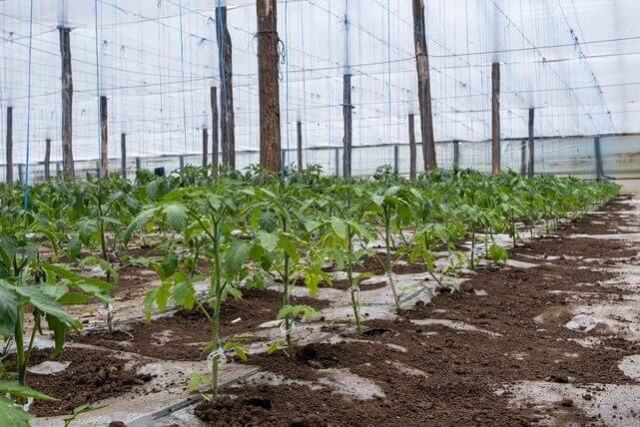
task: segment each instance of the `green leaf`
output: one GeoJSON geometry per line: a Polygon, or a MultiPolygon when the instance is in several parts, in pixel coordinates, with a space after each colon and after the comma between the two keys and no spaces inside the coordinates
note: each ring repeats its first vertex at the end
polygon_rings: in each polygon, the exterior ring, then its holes
{"type": "Polygon", "coordinates": [[[67,326],[77,329],[80,327],[79,322],[73,319],[69,314],[65,312],[62,306],[44,292],[40,286],[23,286],[15,288],[16,292],[21,295],[28,298],[30,303],[35,307],[44,313],[52,316],[67,326]]]}
{"type": "Polygon", "coordinates": [[[50,401],[56,401],[57,399],[38,391],[26,386],[21,386],[18,382],[12,381],[0,381],[0,394],[10,394],[11,396],[27,398],[30,397],[36,399],[50,401]]]}
{"type": "Polygon", "coordinates": [[[49,328],[53,331],[54,335],[54,350],[53,355],[55,356],[59,354],[62,350],[64,344],[65,338],[66,325],[56,317],[50,314],[46,314],[46,318],[49,328]]]}
{"type": "Polygon", "coordinates": [[[193,309],[195,301],[195,291],[192,283],[186,280],[176,282],[172,290],[172,296],[176,303],[189,310],[193,309]]]}
{"type": "Polygon", "coordinates": [[[67,245],[66,253],[68,257],[72,259],[76,258],[80,255],[82,246],[82,242],[79,238],[73,237],[75,238],[70,239],[67,245]]]}
{"type": "Polygon", "coordinates": [[[294,263],[297,263],[299,259],[299,254],[294,242],[295,236],[287,233],[279,233],[278,236],[278,247],[288,254],[291,259],[294,263]]]}
{"type": "Polygon", "coordinates": [[[338,218],[334,217],[332,218],[331,219],[331,226],[334,231],[340,239],[344,240],[348,240],[347,233],[347,224],[342,220],[338,218]]]}
{"type": "Polygon", "coordinates": [[[0,336],[9,337],[14,334],[17,321],[17,301],[12,291],[6,288],[0,283],[0,336]]]}
{"type": "Polygon", "coordinates": [[[251,249],[251,245],[245,241],[236,240],[232,242],[230,247],[226,253],[223,260],[223,269],[226,273],[234,276],[241,272],[241,271],[248,259],[251,249]]]}
{"type": "Polygon", "coordinates": [[[145,210],[139,213],[132,221],[127,228],[123,236],[124,243],[127,244],[130,240],[132,236],[135,231],[142,227],[154,218],[159,209],[158,207],[153,207],[145,210]]]}
{"type": "Polygon", "coordinates": [[[171,228],[177,232],[181,232],[185,228],[187,224],[187,211],[186,207],[180,204],[174,203],[168,205],[164,207],[163,212],[166,218],[167,223],[171,226],[171,228]]]}
{"type": "Polygon", "coordinates": [[[79,220],[76,224],[77,231],[80,239],[85,245],[89,245],[92,237],[98,230],[98,225],[95,219],[84,218],[79,220]]]}
{"type": "Polygon", "coordinates": [[[278,239],[277,235],[263,231],[259,231],[256,236],[261,246],[268,252],[273,252],[277,247],[278,243],[278,239]]]}
{"type": "Polygon", "coordinates": [[[31,415],[25,412],[21,407],[16,405],[8,399],[4,397],[0,397],[0,425],[4,426],[19,427],[28,427],[30,423],[31,415]]]}

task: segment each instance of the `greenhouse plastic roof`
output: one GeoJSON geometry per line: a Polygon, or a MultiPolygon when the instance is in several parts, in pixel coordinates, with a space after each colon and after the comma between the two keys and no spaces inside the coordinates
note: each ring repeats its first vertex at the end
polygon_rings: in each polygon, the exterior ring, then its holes
{"type": "MultiPolygon", "coordinates": [[[[215,0],[32,0],[14,0],[0,0],[0,103],[2,110],[0,125],[4,142],[6,106],[14,107],[14,151],[18,161],[25,159],[28,127],[31,158],[39,160],[44,156],[45,137],[53,139],[52,159],[61,159],[61,67],[58,26],[71,27],[72,64],[74,84],[73,115],[74,158],[83,159],[99,158],[98,93],[109,98],[109,140],[118,142],[120,133],[127,133],[129,155],[153,155],[200,152],[202,127],[210,127],[209,86],[219,86],[215,26],[215,0]]],[[[640,1],[631,0],[426,0],[427,37],[430,57],[435,134],[437,140],[483,141],[491,137],[491,63],[501,63],[502,138],[527,137],[528,108],[536,108],[535,136],[595,135],[638,132],[640,85],[639,77],[640,1]]],[[[303,123],[305,147],[341,146],[342,142],[342,74],[353,74],[354,145],[407,143],[407,114],[418,112],[411,0],[279,0],[278,5],[278,30],[281,43],[280,86],[283,148],[295,146],[296,120],[303,123]]],[[[232,43],[237,150],[256,150],[259,142],[256,17],[255,1],[226,1],[232,43]]],[[[111,143],[110,156],[119,157],[119,144],[111,143]]]]}

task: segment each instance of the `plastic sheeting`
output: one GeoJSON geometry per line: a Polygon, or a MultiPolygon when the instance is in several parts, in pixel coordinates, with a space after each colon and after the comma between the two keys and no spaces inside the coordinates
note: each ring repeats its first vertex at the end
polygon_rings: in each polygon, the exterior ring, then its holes
{"type": "MultiPolygon", "coordinates": [[[[220,86],[215,31],[215,0],[33,0],[32,39],[29,35],[30,0],[0,0],[0,129],[4,142],[6,106],[14,107],[14,162],[19,163],[26,159],[29,45],[31,41],[31,78],[30,151],[32,163],[44,159],[45,138],[52,138],[52,161],[61,160],[61,74],[58,26],[70,26],[74,86],[73,119],[74,159],[83,160],[99,158],[98,94],[109,97],[109,157],[120,157],[119,135],[126,132],[129,157],[198,153],[202,144],[201,128],[210,127],[209,86],[220,86]]],[[[635,104],[640,98],[640,83],[634,75],[639,66],[640,1],[630,0],[425,0],[436,140],[487,141],[491,132],[491,62],[501,63],[501,87],[502,138],[526,138],[529,107],[536,109],[535,135],[541,137],[638,133],[640,112],[635,104]]],[[[413,44],[413,21],[410,0],[279,0],[278,29],[281,40],[281,107],[283,148],[295,146],[296,121],[302,121],[304,147],[337,147],[342,145],[342,74],[351,72],[354,109],[354,145],[407,144],[407,114],[417,113],[417,84],[413,44]]],[[[233,48],[236,150],[256,150],[259,142],[257,56],[255,1],[231,0],[226,3],[233,48]]],[[[306,162],[331,164],[334,157],[319,150],[306,153],[306,162]]],[[[383,158],[392,164],[392,149],[362,150],[362,155],[383,158]]],[[[547,156],[564,154],[563,143],[548,146],[547,156]]],[[[369,164],[357,154],[354,150],[354,163],[369,164]]],[[[480,143],[474,150],[484,157],[486,149],[480,143]]]]}

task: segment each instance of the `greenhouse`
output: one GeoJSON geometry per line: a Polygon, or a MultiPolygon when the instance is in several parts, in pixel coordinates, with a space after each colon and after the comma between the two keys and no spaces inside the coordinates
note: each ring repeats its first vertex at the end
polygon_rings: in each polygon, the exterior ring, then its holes
{"type": "Polygon", "coordinates": [[[640,60],[640,2],[623,0],[0,0],[0,426],[283,426],[640,425],[640,249],[640,81],[635,82],[640,60]]]}

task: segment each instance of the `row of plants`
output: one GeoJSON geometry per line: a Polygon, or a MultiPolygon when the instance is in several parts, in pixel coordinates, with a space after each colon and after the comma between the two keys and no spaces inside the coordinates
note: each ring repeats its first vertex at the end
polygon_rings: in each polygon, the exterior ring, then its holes
{"type": "Polygon", "coordinates": [[[614,184],[548,176],[525,179],[510,172],[494,177],[471,171],[452,173],[437,171],[410,182],[384,167],[372,179],[348,180],[325,176],[316,166],[277,177],[256,168],[216,177],[207,169],[191,168],[164,178],[140,171],[133,183],[115,174],[101,180],[72,181],[56,180],[31,186],[26,205],[20,186],[0,186],[0,337],[6,345],[2,363],[13,357],[12,372],[0,371],[0,392],[9,393],[0,402],[0,417],[23,417],[23,411],[15,404],[34,397],[46,398],[28,389],[26,374],[36,335],[45,321],[55,340],[54,355],[61,351],[67,331],[80,329],[80,324],[64,310],[64,305],[100,301],[104,306],[108,331],[114,331],[111,291],[118,286],[120,267],[134,263],[154,269],[161,283],[145,296],[143,311],[150,322],[155,307],[162,310],[173,304],[203,313],[211,327],[211,376],[193,375],[191,386],[207,385],[210,400],[217,397],[219,367],[230,353],[246,358],[240,339],[220,335],[220,312],[227,297],[240,299],[244,290],[279,284],[283,294],[282,307],[278,315],[283,327],[283,338],[270,344],[269,350],[294,354],[293,332],[299,319],[314,317],[315,311],[309,306],[292,304],[292,288],[301,283],[315,296],[320,286],[331,286],[332,276],[326,271],[329,264],[347,274],[356,331],[362,331],[359,297],[361,282],[371,275],[354,273],[366,257],[375,257],[379,245],[384,251],[382,262],[395,307],[401,310],[403,295],[395,282],[393,268],[401,261],[420,262],[439,287],[445,287],[444,275],[454,275],[464,267],[475,268],[479,256],[504,263],[507,252],[494,238],[505,232],[516,245],[523,229],[534,235],[537,226],[549,230],[565,218],[575,218],[612,198],[619,189],[614,184]],[[129,249],[135,245],[151,245],[161,257],[131,257],[129,249]],[[206,295],[196,295],[195,283],[206,280],[209,284],[206,295]],[[435,261],[446,251],[448,264],[438,267],[435,261]],[[100,278],[85,272],[90,266],[100,270],[100,278]],[[196,266],[204,259],[209,270],[202,272],[196,266]],[[471,240],[471,252],[459,246],[466,240],[471,240]],[[2,388],[19,387],[20,393],[2,388]],[[27,328],[25,316],[31,317],[27,328]]]}

